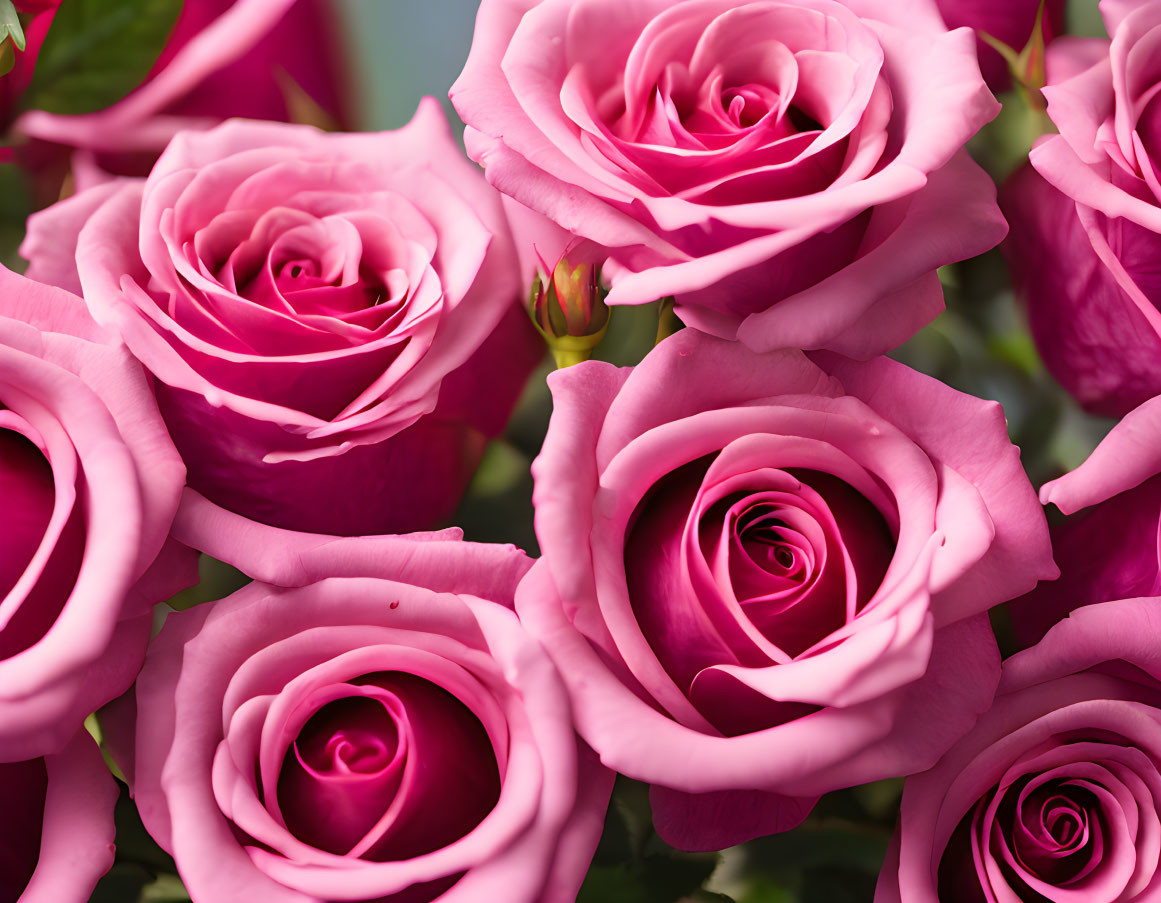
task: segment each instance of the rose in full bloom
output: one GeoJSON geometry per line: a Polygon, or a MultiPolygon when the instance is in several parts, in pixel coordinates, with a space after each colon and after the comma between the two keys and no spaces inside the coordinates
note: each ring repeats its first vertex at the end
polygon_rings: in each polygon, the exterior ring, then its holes
{"type": "Polygon", "coordinates": [[[998,676],[998,654],[985,611],[1054,574],[1045,519],[1008,437],[999,405],[969,397],[885,358],[862,364],[832,354],[752,353],[742,346],[684,330],[663,342],[633,371],[590,362],[551,375],[554,410],[542,453],[533,465],[536,532],[544,555],[519,588],[517,607],[522,619],[549,649],[568,685],[580,732],[608,766],[651,784],[656,826],[667,841],[686,848],[719,847],[794,824],[822,792],[928,768],[987,707],[998,676]]]}
{"type": "Polygon", "coordinates": [[[500,190],[609,252],[610,304],[639,304],[674,295],[683,322],[724,338],[738,338],[753,348],[824,348],[867,358],[902,342],[943,308],[936,267],[981,253],[999,242],[1006,231],[990,181],[962,150],[966,141],[999,110],[980,77],[970,30],[947,31],[933,0],[656,0],[629,4],[607,0],[484,0],[465,70],[451,90],[452,101],[465,121],[467,150],[500,190]]]}
{"type": "Polygon", "coordinates": [[[217,503],[261,522],[315,532],[346,534],[400,532],[439,523],[453,512],[488,439],[501,431],[525,380],[543,351],[520,305],[522,291],[515,253],[498,196],[459,151],[436,102],[428,99],[405,128],[382,134],[332,134],[301,126],[239,121],[175,138],[146,180],[119,180],[90,190],[33,217],[22,253],[31,260],[29,276],[80,290],[97,320],[115,329],[155,378],[159,405],[189,471],[189,485],[217,503]]]}
{"type": "MultiPolygon", "coordinates": [[[[250,524],[246,543],[223,543],[229,560],[247,572],[282,583],[254,582],[228,598],[171,616],[155,641],[136,687],[136,752],[125,767],[146,828],[174,858],[192,899],[217,903],[351,901],[572,903],[601,833],[613,778],[579,742],[570,718],[567,695],[545,651],[524,631],[511,608],[513,592],[529,561],[518,549],[458,542],[450,535],[344,539],[304,535],[250,524]]],[[[220,539],[222,520],[237,517],[204,504],[183,509],[184,530],[220,539]]]]}
{"type": "MultiPolygon", "coordinates": [[[[1043,5],[1042,33],[1046,44],[1063,32],[1065,23],[1065,0],[937,0],[940,12],[949,29],[964,26],[989,35],[1018,52],[1024,49],[1032,38],[1038,11],[1043,5]]],[[[1003,91],[1012,84],[1008,64],[997,51],[979,39],[977,45],[981,69],[989,86],[995,91],[1003,91]]]]}
{"type": "Polygon", "coordinates": [[[1064,39],[1054,42],[1048,53],[1048,115],[1059,131],[1036,145],[1029,158],[1036,172],[1022,171],[1005,188],[1001,200],[1013,228],[1007,248],[1016,290],[1026,299],[1034,339],[1050,371],[1083,406],[1095,413],[1119,417],[1161,390],[1161,281],[1155,261],[1161,252],[1161,99],[1161,1],[1105,0],[1099,5],[1112,40],[1064,39]]]}
{"type": "Polygon", "coordinates": [[[931,770],[905,783],[899,828],[879,880],[875,903],[957,903],[961,901],[1124,903],[1154,899],[1161,879],[1161,695],[1161,598],[1142,598],[1085,606],[1054,627],[1038,645],[1007,660],[995,702],[974,728],[931,770]]]}
{"type": "Polygon", "coordinates": [[[154,403],[145,374],[127,350],[91,320],[80,298],[0,269],[0,761],[22,760],[61,749],[91,711],[127,690],[141,665],[150,631],[152,605],[197,580],[193,552],[168,538],[185,473],[154,403]]]}
{"type": "Polygon", "coordinates": [[[87,900],[99,878],[113,865],[114,805],[119,792],[94,741],[82,729],[56,754],[23,761],[0,763],[0,792],[4,801],[4,816],[0,823],[0,899],[7,903],[57,903],[87,900]]]}

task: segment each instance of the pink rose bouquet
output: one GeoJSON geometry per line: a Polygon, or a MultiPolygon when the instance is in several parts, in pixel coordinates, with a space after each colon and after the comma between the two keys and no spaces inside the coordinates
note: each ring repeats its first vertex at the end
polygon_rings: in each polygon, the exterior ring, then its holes
{"type": "Polygon", "coordinates": [[[832,355],[766,354],[686,330],[665,341],[632,371],[589,362],[552,375],[554,410],[542,454],[534,464],[536,527],[544,556],[521,585],[516,606],[526,625],[548,646],[569,688],[580,732],[608,766],[653,785],[654,818],[662,837],[683,848],[717,848],[796,823],[824,791],[928,768],[987,707],[997,678],[998,656],[985,611],[1054,574],[1044,517],[1007,436],[999,409],[886,360],[861,364],[832,355]]]}
{"type": "Polygon", "coordinates": [[[197,580],[191,551],[169,539],[169,529],[179,502],[184,472],[137,362],[90,318],[80,298],[0,269],[0,635],[0,762],[59,752],[93,709],[124,692],[136,677],[150,632],[152,605],[197,580]]]}
{"type": "Polygon", "coordinates": [[[1161,895],[1161,167],[1161,0],[947,0],[480,0],[475,4],[341,3],[336,0],[0,0],[0,155],[0,289],[0,903],[839,903],[1144,903],[1161,895]],[[350,121],[397,123],[419,103],[412,121],[390,132],[349,133],[350,121]],[[435,98],[449,92],[466,125],[462,141],[435,98]],[[344,83],[346,63],[376,84],[344,83]]]}
{"type": "Polygon", "coordinates": [[[993,248],[1006,233],[990,181],[962,150],[965,142],[999,110],[978,72],[971,31],[947,31],[933,0],[793,0],[618,3],[607,0],[484,0],[466,67],[450,94],[467,124],[467,150],[499,189],[575,233],[609,249],[610,304],[640,304],[674,294],[682,320],[708,333],[739,340],[760,351],[776,347],[823,348],[865,358],[898,345],[941,310],[943,299],[935,268],[993,248]]]}
{"type": "Polygon", "coordinates": [[[875,903],[932,903],[959,900],[999,900],[1023,903],[1048,899],[1107,903],[1151,900],[1161,880],[1161,664],[1157,650],[1161,598],[1139,598],[1083,607],[1054,627],[1040,643],[1005,662],[996,701],[971,732],[931,770],[906,781],[899,830],[880,879],[875,903]]]}
{"type": "Polygon", "coordinates": [[[204,133],[186,133],[174,140],[146,180],[123,180],[94,188],[34,216],[22,251],[31,261],[29,275],[80,290],[97,319],[115,330],[157,379],[158,403],[189,470],[189,485],[219,504],[265,523],[327,533],[353,534],[395,532],[429,526],[450,517],[489,438],[501,432],[522,385],[543,351],[517,303],[521,289],[515,254],[498,196],[461,156],[434,101],[428,101],[406,128],[382,135],[328,134],[306,127],[234,121],[204,133]]]}
{"type": "MultiPolygon", "coordinates": [[[[574,900],[600,833],[612,778],[577,741],[565,691],[547,655],[522,628],[511,609],[512,594],[529,561],[513,547],[475,545],[436,535],[339,540],[263,528],[268,544],[231,545],[233,563],[279,585],[256,581],[228,598],[171,616],[153,646],[136,690],[136,748],[125,764],[146,827],[173,856],[194,900],[299,903],[323,900],[547,903],[574,900]]],[[[185,529],[220,537],[220,519],[235,517],[206,505],[204,512],[184,513],[185,529]]]]}

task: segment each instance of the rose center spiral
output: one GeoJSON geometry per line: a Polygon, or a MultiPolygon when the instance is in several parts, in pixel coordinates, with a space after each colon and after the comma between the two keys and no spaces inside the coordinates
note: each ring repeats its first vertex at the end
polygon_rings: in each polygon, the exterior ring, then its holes
{"type": "Polygon", "coordinates": [[[1028,794],[1019,806],[1011,832],[1011,842],[1018,861],[1029,873],[1049,883],[1059,885],[1072,881],[1090,864],[1091,854],[1101,846],[1101,829],[1098,800],[1092,791],[1075,781],[1051,781],[1028,794]]]}
{"type": "Polygon", "coordinates": [[[299,840],[329,852],[377,861],[406,859],[438,849],[467,834],[491,811],[499,797],[498,763],[486,730],[472,711],[446,689],[417,676],[398,671],[366,675],[339,687],[351,693],[322,705],[308,718],[290,745],[278,778],[277,801],[287,827],[299,840]]]}

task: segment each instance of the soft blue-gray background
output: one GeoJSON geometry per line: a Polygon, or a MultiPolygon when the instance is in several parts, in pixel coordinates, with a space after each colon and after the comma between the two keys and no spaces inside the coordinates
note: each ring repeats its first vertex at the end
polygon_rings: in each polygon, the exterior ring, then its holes
{"type": "Polygon", "coordinates": [[[461,128],[447,99],[447,92],[466,60],[478,4],[477,0],[341,0],[340,5],[347,47],[353,55],[352,70],[356,75],[354,87],[357,96],[358,126],[367,131],[399,127],[410,119],[421,97],[431,94],[442,100],[458,134],[461,128]]]}

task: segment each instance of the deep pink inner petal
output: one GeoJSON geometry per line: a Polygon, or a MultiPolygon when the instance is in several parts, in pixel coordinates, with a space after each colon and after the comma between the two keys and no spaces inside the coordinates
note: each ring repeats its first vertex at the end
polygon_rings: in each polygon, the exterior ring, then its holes
{"type": "Polygon", "coordinates": [[[1079,883],[1101,866],[1105,850],[1106,827],[1098,796],[1082,780],[1050,779],[1035,787],[1036,775],[1028,775],[1001,790],[993,787],[961,820],[943,852],[938,871],[939,899],[986,903],[980,882],[987,883],[979,857],[987,857],[1003,876],[1004,883],[1019,900],[1045,899],[1027,883],[1027,875],[1052,886],[1080,893],[1079,883]],[[1003,793],[990,835],[982,829],[984,814],[996,793],[1003,793]],[[1002,848],[1009,849],[1014,859],[1009,861],[1002,848]]]}
{"type": "Polygon", "coordinates": [[[285,760],[279,783],[278,796],[288,827],[300,840],[333,853],[346,853],[369,831],[393,800],[403,775],[402,763],[395,756],[398,746],[398,728],[390,712],[377,700],[354,696],[330,702],[313,715],[301,731],[285,760]]]}
{"type": "MultiPolygon", "coordinates": [[[[51,466],[39,449],[27,438],[12,430],[0,429],[0,502],[5,513],[0,519],[0,599],[11,591],[26,569],[40,544],[52,514],[55,496],[51,466]]],[[[81,502],[71,512],[37,578],[20,604],[0,631],[0,659],[7,658],[34,645],[56,621],[72,592],[84,554],[85,542],[85,518],[81,502]]],[[[84,497],[83,485],[76,488],[79,499],[84,497]]]]}
{"type": "Polygon", "coordinates": [[[13,430],[0,428],[0,498],[4,512],[0,520],[0,599],[7,595],[23,574],[41,541],[52,514],[55,494],[51,466],[43,454],[28,438],[13,430]]]}
{"type": "Polygon", "coordinates": [[[768,652],[736,619],[746,619],[776,648],[793,658],[841,628],[876,592],[894,553],[894,540],[882,515],[852,487],[833,476],[815,471],[795,471],[785,480],[804,484],[800,498],[780,487],[766,492],[756,489],[698,503],[712,488],[704,484],[710,457],[686,465],[658,481],[636,509],[627,532],[624,557],[630,604],[645,638],[667,674],[688,693],[698,677],[699,693],[689,699],[719,730],[731,735],[760,729],[808,714],[814,708],[770,700],[729,677],[706,680],[703,670],[723,663],[765,668],[773,663],[768,652]]]}
{"type": "Polygon", "coordinates": [[[0,794],[3,816],[0,820],[0,903],[17,903],[36,867],[40,849],[47,782],[47,776],[43,758],[25,761],[0,764],[0,794]]]}
{"type": "Polygon", "coordinates": [[[436,684],[407,673],[384,672],[357,679],[353,685],[373,685],[387,692],[383,698],[354,695],[325,704],[307,721],[285,757],[278,783],[278,802],[288,829],[304,842],[336,854],[345,854],[368,838],[363,858],[379,861],[407,859],[441,848],[470,832],[495,805],[499,797],[500,779],[495,755],[481,722],[464,704],[436,684]]]}
{"type": "MultiPolygon", "coordinates": [[[[730,569],[735,593],[749,618],[768,639],[790,655],[798,655],[838,629],[867,602],[879,586],[894,553],[894,543],[885,520],[871,504],[847,484],[830,475],[814,471],[797,471],[793,474],[822,497],[839,531],[835,536],[806,505],[778,507],[760,503],[747,508],[731,525],[734,538],[730,569]],[[787,580],[796,582],[801,592],[788,595],[780,591],[787,580]],[[849,575],[844,564],[844,552],[852,564],[849,575]],[[819,546],[812,550],[811,534],[819,546]]],[[[703,520],[703,529],[718,529],[703,520]]]]}
{"type": "MultiPolygon", "coordinates": [[[[1054,886],[1066,886],[1080,874],[1100,855],[1102,830],[1098,799],[1080,783],[1071,781],[1051,781],[1037,788],[1010,812],[1002,810],[1004,815],[1013,819],[1010,835],[1010,843],[1021,865],[1038,878],[1054,886]]],[[[1009,789],[1009,799],[1016,797],[1009,789]]]]}

